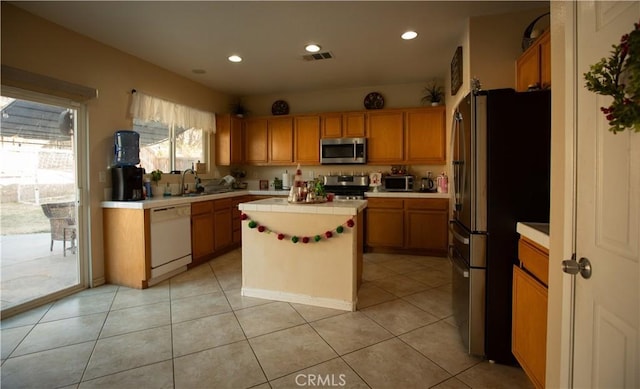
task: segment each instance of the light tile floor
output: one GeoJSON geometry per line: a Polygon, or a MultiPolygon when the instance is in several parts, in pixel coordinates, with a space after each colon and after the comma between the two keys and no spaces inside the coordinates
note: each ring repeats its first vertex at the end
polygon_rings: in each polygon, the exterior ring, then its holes
{"type": "Polygon", "coordinates": [[[236,250],[146,290],[138,290],[110,285],[88,290],[0,322],[2,388],[281,388],[314,387],[381,388],[533,388],[521,369],[487,362],[465,354],[451,314],[451,267],[445,258],[376,254],[365,254],[364,282],[359,293],[359,311],[351,312],[240,296],[241,278],[241,251],[236,250]]]}

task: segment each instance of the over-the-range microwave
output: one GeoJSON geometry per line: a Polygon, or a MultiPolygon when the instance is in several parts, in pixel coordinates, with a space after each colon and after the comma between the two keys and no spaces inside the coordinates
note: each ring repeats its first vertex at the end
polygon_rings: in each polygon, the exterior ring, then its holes
{"type": "Polygon", "coordinates": [[[367,138],[329,138],[320,140],[320,160],[321,164],[365,164],[367,160],[367,138]]]}

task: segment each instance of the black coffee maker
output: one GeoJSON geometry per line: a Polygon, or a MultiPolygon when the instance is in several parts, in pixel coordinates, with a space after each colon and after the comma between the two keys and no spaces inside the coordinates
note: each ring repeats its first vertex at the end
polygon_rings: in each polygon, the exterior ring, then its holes
{"type": "Polygon", "coordinates": [[[133,166],[114,166],[111,168],[112,176],[112,200],[117,201],[129,201],[142,200],[143,193],[142,189],[143,181],[144,169],[133,166]]]}
{"type": "Polygon", "coordinates": [[[144,169],[134,166],[140,163],[139,154],[139,133],[128,130],[120,130],[115,133],[114,138],[114,162],[111,168],[112,176],[112,200],[117,201],[134,201],[143,199],[143,181],[144,169]]]}

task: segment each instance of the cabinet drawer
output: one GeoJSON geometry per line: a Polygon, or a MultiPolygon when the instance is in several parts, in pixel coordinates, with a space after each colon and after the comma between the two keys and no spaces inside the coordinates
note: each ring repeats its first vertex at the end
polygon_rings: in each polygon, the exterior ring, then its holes
{"type": "Polygon", "coordinates": [[[375,208],[396,209],[403,209],[403,205],[404,203],[402,199],[382,198],[369,198],[367,206],[369,208],[375,208]]]}
{"type": "Polygon", "coordinates": [[[225,198],[227,199],[223,199],[215,200],[214,205],[214,209],[217,211],[231,208],[232,200],[231,198],[225,198]]]}
{"type": "Polygon", "coordinates": [[[537,278],[546,286],[548,285],[548,270],[549,262],[547,249],[531,241],[524,237],[519,238],[518,249],[519,251],[518,255],[523,267],[531,273],[537,278]]]}
{"type": "Polygon", "coordinates": [[[197,215],[201,214],[210,213],[213,209],[213,201],[203,201],[199,202],[195,202],[191,204],[191,211],[192,215],[197,215]]]}
{"type": "Polygon", "coordinates": [[[411,210],[440,210],[444,211],[448,210],[448,206],[449,200],[447,199],[407,199],[405,201],[406,209],[411,210]]]}

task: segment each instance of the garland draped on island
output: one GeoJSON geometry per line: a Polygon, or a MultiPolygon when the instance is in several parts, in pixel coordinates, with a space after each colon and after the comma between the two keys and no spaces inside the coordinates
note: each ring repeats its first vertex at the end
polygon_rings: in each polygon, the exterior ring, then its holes
{"type": "Polygon", "coordinates": [[[275,234],[276,238],[281,241],[286,240],[290,240],[293,244],[300,242],[304,243],[304,244],[312,242],[319,242],[324,239],[327,240],[331,238],[336,234],[341,234],[345,231],[345,227],[352,228],[355,226],[355,222],[352,217],[342,224],[331,230],[328,230],[321,234],[316,234],[312,236],[308,236],[292,235],[274,231],[250,218],[246,213],[241,213],[241,220],[248,222],[248,228],[255,229],[260,233],[275,234]]]}

